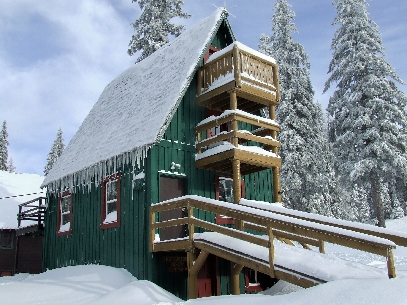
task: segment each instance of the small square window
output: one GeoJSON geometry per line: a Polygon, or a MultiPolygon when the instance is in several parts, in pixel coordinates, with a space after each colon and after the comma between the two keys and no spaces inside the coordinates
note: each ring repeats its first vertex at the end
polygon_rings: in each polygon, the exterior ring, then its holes
{"type": "Polygon", "coordinates": [[[72,226],[72,194],[70,191],[66,191],[61,194],[59,199],[58,206],[58,210],[57,231],[57,235],[60,236],[71,234],[72,226]]]}
{"type": "MultiPolygon", "coordinates": [[[[233,186],[233,179],[229,177],[215,176],[215,199],[221,201],[232,203],[234,203],[233,186]]],[[[218,224],[234,224],[235,222],[233,218],[219,214],[217,214],[215,222],[218,224]]],[[[241,197],[245,199],[245,186],[243,178],[241,181],[241,197]]]]}
{"type": "Polygon", "coordinates": [[[103,180],[102,191],[102,204],[101,211],[102,209],[101,218],[101,229],[116,227],[120,226],[120,174],[115,174],[108,177],[103,180]]]}
{"type": "Polygon", "coordinates": [[[0,230],[0,249],[13,249],[13,232],[9,230],[5,231],[4,230],[0,230]]]}

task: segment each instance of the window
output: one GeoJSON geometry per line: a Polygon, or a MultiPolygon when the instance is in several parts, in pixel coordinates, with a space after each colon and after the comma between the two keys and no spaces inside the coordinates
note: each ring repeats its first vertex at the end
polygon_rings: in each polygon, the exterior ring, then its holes
{"type": "MultiPolygon", "coordinates": [[[[215,199],[218,200],[232,203],[234,202],[233,189],[233,179],[229,177],[217,176],[215,178],[215,199]]],[[[235,223],[233,218],[217,214],[216,217],[216,224],[233,224],[235,223]]],[[[244,198],[245,196],[245,186],[243,178],[241,181],[241,197],[244,198]]]]}
{"type": "Polygon", "coordinates": [[[108,177],[103,180],[102,190],[101,225],[101,229],[116,227],[120,226],[120,174],[115,174],[108,177]]]}
{"type": "Polygon", "coordinates": [[[72,224],[72,193],[69,191],[65,191],[60,195],[58,207],[57,233],[58,236],[61,236],[71,234],[72,224]]]}
{"type": "Polygon", "coordinates": [[[278,280],[279,279],[273,278],[272,278],[268,275],[249,268],[244,268],[245,282],[245,291],[253,293],[254,292],[259,292],[267,289],[273,286],[278,280]]]}
{"type": "Polygon", "coordinates": [[[5,231],[6,230],[1,230],[0,233],[0,249],[13,249],[13,232],[9,230],[5,231]]]}
{"type": "Polygon", "coordinates": [[[220,50],[220,49],[211,45],[208,50],[204,57],[204,65],[209,58],[210,56],[211,55],[216,52],[220,50]]]}

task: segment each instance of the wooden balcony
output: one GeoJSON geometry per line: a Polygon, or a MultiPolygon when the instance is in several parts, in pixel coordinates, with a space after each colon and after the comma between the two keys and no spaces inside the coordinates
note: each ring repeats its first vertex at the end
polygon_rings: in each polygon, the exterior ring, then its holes
{"type": "Polygon", "coordinates": [[[21,222],[24,220],[35,221],[38,229],[42,229],[43,227],[44,216],[46,211],[46,205],[47,197],[39,197],[19,205],[19,211],[17,215],[18,227],[21,227],[21,222]]]}
{"type": "Polygon", "coordinates": [[[233,174],[232,160],[240,160],[240,174],[244,175],[270,168],[277,167],[281,167],[281,159],[276,153],[281,144],[270,135],[279,131],[279,126],[274,121],[249,114],[239,110],[229,110],[217,117],[211,117],[203,121],[195,128],[197,140],[196,146],[197,152],[195,164],[197,168],[216,171],[229,174],[233,174]],[[214,130],[223,125],[230,126],[230,131],[221,132],[210,137],[207,136],[209,130],[214,130]],[[259,128],[251,132],[244,130],[238,130],[239,122],[249,124],[259,128]]]}
{"type": "Polygon", "coordinates": [[[199,69],[197,73],[197,96],[196,103],[207,108],[222,111],[230,109],[229,92],[235,89],[237,97],[237,108],[245,111],[251,113],[265,107],[277,104],[279,100],[278,71],[277,64],[268,57],[254,50],[249,51],[250,49],[236,42],[228,47],[213,54],[206,64],[199,69]]]}

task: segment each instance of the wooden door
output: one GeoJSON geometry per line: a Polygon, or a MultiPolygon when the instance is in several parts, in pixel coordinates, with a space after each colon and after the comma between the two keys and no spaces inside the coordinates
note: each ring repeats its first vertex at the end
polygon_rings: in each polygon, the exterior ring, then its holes
{"type": "Polygon", "coordinates": [[[198,298],[205,297],[214,296],[219,295],[219,288],[217,274],[217,259],[215,255],[210,254],[207,258],[197,275],[198,294],[198,298]]]}
{"type": "MultiPolygon", "coordinates": [[[[160,176],[160,202],[163,201],[175,198],[180,197],[186,194],[185,185],[185,179],[181,178],[176,178],[160,176]]],[[[162,228],[160,234],[160,240],[165,240],[177,238],[181,238],[186,236],[186,229],[184,225],[162,228]]],[[[160,221],[179,218],[183,217],[185,212],[182,208],[174,209],[175,210],[164,211],[160,213],[160,221]]]]}

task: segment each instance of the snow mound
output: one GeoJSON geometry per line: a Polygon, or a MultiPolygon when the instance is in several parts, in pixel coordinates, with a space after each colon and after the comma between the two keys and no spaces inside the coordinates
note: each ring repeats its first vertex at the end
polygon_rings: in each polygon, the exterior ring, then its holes
{"type": "Polygon", "coordinates": [[[95,265],[86,265],[61,268],[50,270],[41,274],[28,276],[17,281],[11,277],[3,278],[0,287],[1,305],[52,304],[93,304],[100,305],[123,304],[155,304],[161,302],[171,302],[173,303],[183,301],[149,281],[139,281],[124,269],[95,265]]]}

